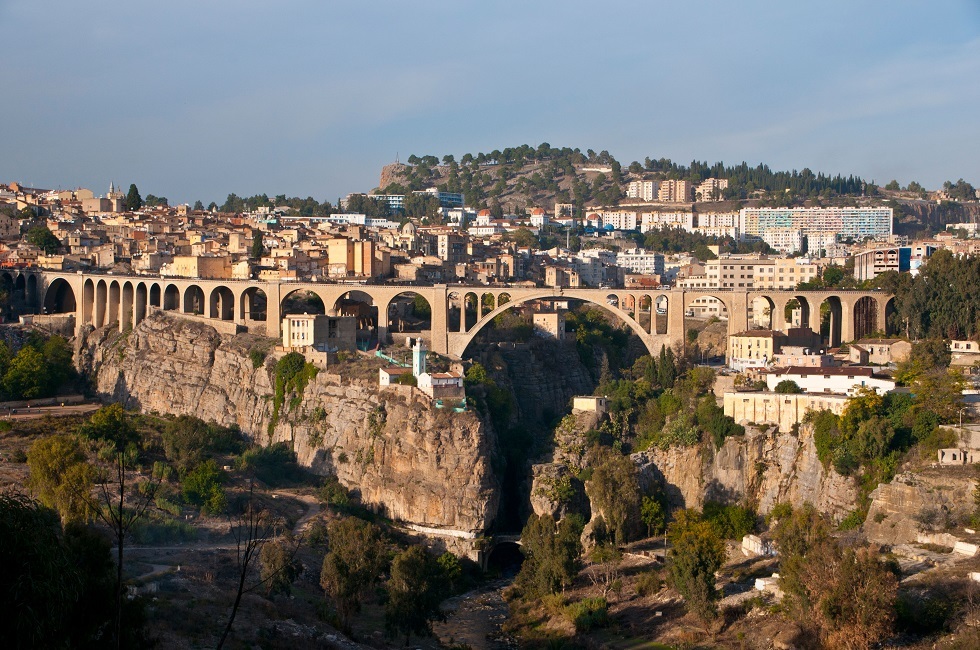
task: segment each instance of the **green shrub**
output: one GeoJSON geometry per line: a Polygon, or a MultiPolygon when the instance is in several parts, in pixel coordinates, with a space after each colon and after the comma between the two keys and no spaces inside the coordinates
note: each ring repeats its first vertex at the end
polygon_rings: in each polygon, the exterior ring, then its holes
{"type": "Polygon", "coordinates": [[[846,531],[855,529],[861,526],[865,520],[866,514],[862,509],[856,509],[847,515],[838,525],[838,529],[842,531],[846,531]]]}
{"type": "Polygon", "coordinates": [[[703,518],[712,524],[718,535],[724,539],[740,539],[744,536],[753,532],[756,524],[756,514],[753,509],[737,505],[726,505],[711,501],[706,501],[703,510],[703,518]]]}
{"type": "Polygon", "coordinates": [[[264,351],[259,349],[253,349],[249,351],[249,356],[252,363],[254,369],[261,368],[268,354],[264,351]]]}
{"type": "Polygon", "coordinates": [[[349,505],[351,500],[348,492],[335,476],[330,475],[325,478],[322,486],[317,490],[316,495],[318,499],[322,502],[339,508],[343,508],[349,505]]]}
{"type": "Polygon", "coordinates": [[[295,453],[285,441],[264,447],[257,446],[246,450],[241,456],[237,463],[239,469],[245,472],[253,474],[258,479],[271,486],[278,486],[300,482],[306,478],[305,472],[298,466],[295,453]]]}
{"type": "Polygon", "coordinates": [[[150,513],[150,515],[137,521],[130,531],[134,541],[138,544],[151,545],[193,541],[197,535],[197,529],[185,522],[155,513],[150,513]]]}
{"type": "Polygon", "coordinates": [[[566,616],[574,625],[577,632],[587,632],[595,628],[604,627],[609,624],[608,611],[608,604],[605,598],[598,597],[594,598],[587,598],[567,606],[565,610],[566,616]]]}
{"type": "Polygon", "coordinates": [[[664,581],[659,572],[653,571],[648,571],[639,575],[636,580],[636,591],[639,596],[644,597],[658,592],[664,587],[664,581]]]}
{"type": "Polygon", "coordinates": [[[223,511],[227,504],[226,497],[222,488],[223,474],[213,459],[200,464],[191,471],[185,474],[182,481],[182,491],[184,498],[187,502],[200,507],[202,514],[214,515],[223,511]]]}

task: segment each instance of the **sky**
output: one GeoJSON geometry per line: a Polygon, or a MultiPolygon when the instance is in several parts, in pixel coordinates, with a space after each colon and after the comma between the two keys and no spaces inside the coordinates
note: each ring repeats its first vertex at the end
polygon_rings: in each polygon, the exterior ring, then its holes
{"type": "Polygon", "coordinates": [[[0,96],[0,180],[47,188],[87,187],[103,194],[111,182],[179,202],[223,202],[228,193],[310,196],[322,201],[376,187],[382,165],[411,156],[475,153],[524,144],[607,150],[622,162],[665,157],[685,164],[694,159],[858,175],[879,182],[916,180],[929,189],[962,177],[980,187],[980,0],[787,2],[531,1],[195,0],[142,1],[0,0],[4,91],[0,96]]]}

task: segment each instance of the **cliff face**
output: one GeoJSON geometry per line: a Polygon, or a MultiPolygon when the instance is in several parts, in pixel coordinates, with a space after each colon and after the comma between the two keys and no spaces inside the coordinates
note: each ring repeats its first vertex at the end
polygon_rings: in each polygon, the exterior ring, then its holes
{"type": "Polygon", "coordinates": [[[791,502],[795,508],[809,501],[819,510],[839,519],[854,509],[858,491],[852,480],[823,467],[817,456],[812,433],[808,426],[801,426],[799,435],[747,429],[745,436],[728,438],[720,449],[711,454],[696,447],[649,451],[634,455],[634,459],[642,469],[642,473],[663,483],[673,504],[685,507],[701,507],[704,500],[735,501],[747,499],[756,503],[760,514],[768,513],[778,502],[791,502]]]}
{"type": "Polygon", "coordinates": [[[76,340],[76,365],[91,377],[99,394],[147,412],[188,414],[227,425],[235,424],[259,444],[290,441],[300,463],[319,473],[335,472],[342,484],[359,493],[363,502],[394,519],[428,528],[477,534],[488,528],[497,509],[498,489],[490,464],[493,441],[480,420],[471,413],[460,414],[433,408],[427,399],[407,390],[381,392],[376,381],[349,379],[322,370],[306,388],[300,402],[293,407],[288,395],[276,426],[268,433],[273,407],[272,361],[256,370],[250,359],[248,337],[223,337],[205,325],[155,313],[126,336],[106,329],[86,332],[76,340]]]}

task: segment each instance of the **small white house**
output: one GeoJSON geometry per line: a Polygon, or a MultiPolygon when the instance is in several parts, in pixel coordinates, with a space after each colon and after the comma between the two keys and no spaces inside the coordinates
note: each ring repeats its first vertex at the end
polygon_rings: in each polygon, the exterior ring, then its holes
{"type": "Polygon", "coordinates": [[[601,414],[606,413],[608,408],[608,401],[606,397],[588,396],[577,396],[573,398],[573,410],[595,412],[601,414]]]}

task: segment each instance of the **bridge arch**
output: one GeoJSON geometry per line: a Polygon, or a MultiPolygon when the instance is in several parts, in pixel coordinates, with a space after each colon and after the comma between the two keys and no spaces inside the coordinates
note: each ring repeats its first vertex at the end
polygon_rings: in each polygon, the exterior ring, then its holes
{"type": "Polygon", "coordinates": [[[419,333],[427,331],[431,333],[432,313],[432,306],[429,300],[423,294],[410,290],[406,290],[392,297],[387,304],[388,325],[390,333],[419,333]]]}
{"type": "Polygon", "coordinates": [[[162,293],[160,283],[153,282],[149,288],[148,301],[148,305],[154,307],[159,308],[163,308],[162,299],[162,293]]]}
{"type": "Polygon", "coordinates": [[[183,313],[202,315],[205,313],[205,296],[201,287],[193,284],[185,288],[183,294],[183,313]]]}
{"type": "MultiPolygon", "coordinates": [[[[853,318],[853,339],[857,340],[868,337],[875,333],[879,329],[880,315],[880,308],[877,300],[871,296],[863,296],[854,303],[852,318],[853,318]]],[[[883,327],[881,332],[884,333],[883,327]]]]}
{"type": "Polygon", "coordinates": [[[227,321],[234,320],[235,312],[234,304],[235,300],[233,292],[226,286],[220,285],[213,288],[210,295],[209,304],[209,318],[227,321]]]}
{"type": "Polygon", "coordinates": [[[608,303],[601,295],[593,296],[584,294],[580,295],[567,291],[562,294],[542,291],[515,298],[499,306],[478,320],[474,325],[463,332],[456,333],[455,346],[451,340],[449,353],[461,358],[469,345],[480,331],[498,315],[508,310],[513,309],[528,302],[542,300],[572,300],[589,303],[596,306],[617,317],[620,321],[628,326],[641,340],[651,355],[659,354],[661,343],[666,343],[666,337],[656,337],[656,341],[632,318],[630,314],[608,303]]]}
{"type": "Polygon", "coordinates": [[[255,286],[247,288],[241,292],[239,300],[239,313],[244,320],[259,321],[264,321],[267,319],[268,297],[265,291],[259,287],[255,286]]]}
{"type": "Polygon", "coordinates": [[[181,301],[180,289],[174,284],[168,284],[164,290],[161,308],[168,311],[175,311],[180,309],[181,301]]]}
{"type": "Polygon", "coordinates": [[[39,304],[38,276],[34,274],[29,274],[26,280],[25,291],[25,303],[32,308],[39,304]]]}
{"type": "Polygon", "coordinates": [[[312,289],[298,288],[288,292],[283,296],[280,302],[280,312],[281,316],[285,316],[289,314],[326,314],[328,307],[328,300],[312,289]]]}
{"type": "Polygon", "coordinates": [[[127,281],[122,284],[122,305],[120,315],[120,329],[125,330],[133,326],[133,310],[135,299],[135,290],[132,281],[127,281]]]}
{"type": "Polygon", "coordinates": [[[149,298],[149,290],[146,282],[137,282],[135,289],[135,296],[133,312],[133,326],[139,325],[146,317],[148,312],[149,298]]]}
{"type": "Polygon", "coordinates": [[[61,278],[55,278],[47,288],[44,295],[43,305],[46,313],[55,314],[61,314],[68,313],[73,314],[76,312],[77,302],[74,290],[68,282],[61,278]]]}
{"type": "Polygon", "coordinates": [[[119,308],[121,296],[121,290],[120,283],[116,280],[112,280],[108,286],[108,305],[106,315],[106,325],[115,324],[119,324],[119,308]]]}

